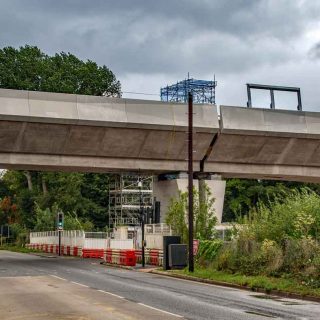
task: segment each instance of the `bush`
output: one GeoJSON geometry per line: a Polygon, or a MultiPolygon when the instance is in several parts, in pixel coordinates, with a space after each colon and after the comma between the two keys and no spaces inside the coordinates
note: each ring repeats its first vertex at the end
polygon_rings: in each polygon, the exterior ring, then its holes
{"type": "Polygon", "coordinates": [[[292,277],[299,279],[305,284],[315,287],[320,285],[320,245],[318,240],[320,225],[320,197],[309,189],[305,189],[300,192],[293,192],[286,197],[282,202],[276,201],[268,205],[260,204],[253,210],[247,218],[241,219],[244,224],[236,226],[236,237],[227,245],[223,246],[216,256],[215,264],[217,269],[247,275],[266,275],[292,277]]]}
{"type": "Polygon", "coordinates": [[[214,239],[216,240],[201,240],[199,245],[199,249],[196,257],[199,264],[203,265],[207,265],[213,262],[215,259],[220,249],[223,245],[223,241],[218,239],[214,239]]]}
{"type": "Polygon", "coordinates": [[[28,238],[29,234],[28,230],[19,224],[17,223],[13,224],[11,224],[10,227],[11,236],[13,240],[13,243],[17,245],[18,246],[23,246],[28,242],[28,238]]]}
{"type": "Polygon", "coordinates": [[[272,240],[280,244],[284,243],[288,239],[296,239],[310,237],[318,240],[320,236],[320,197],[314,192],[308,189],[304,189],[300,192],[294,191],[290,193],[281,201],[277,200],[268,204],[259,203],[256,208],[253,208],[249,213],[248,217],[240,218],[240,223],[245,224],[249,229],[254,239],[260,242],[264,241],[266,239],[272,240]]]}

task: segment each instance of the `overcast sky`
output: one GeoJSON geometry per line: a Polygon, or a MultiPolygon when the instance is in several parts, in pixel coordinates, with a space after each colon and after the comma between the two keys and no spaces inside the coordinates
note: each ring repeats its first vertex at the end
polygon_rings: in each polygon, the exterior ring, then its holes
{"type": "MultiPolygon", "coordinates": [[[[320,0],[314,0],[64,0],[0,0],[0,47],[11,46],[35,45],[48,54],[64,51],[73,53],[82,59],[89,59],[108,66],[121,82],[123,91],[143,92],[159,94],[160,87],[186,78],[188,71],[193,78],[212,80],[215,73],[218,84],[216,98],[217,104],[238,105],[246,105],[246,83],[254,83],[296,86],[302,88],[302,102],[305,110],[320,110],[320,0]]],[[[296,96],[287,94],[276,94],[276,104],[292,109],[296,108],[296,96]]],[[[253,93],[253,103],[262,106],[267,106],[269,102],[268,92],[253,93]]],[[[158,100],[158,96],[138,96],[134,98],[151,98],[158,100]]],[[[127,97],[134,97],[129,94],[123,94],[127,97]]]]}

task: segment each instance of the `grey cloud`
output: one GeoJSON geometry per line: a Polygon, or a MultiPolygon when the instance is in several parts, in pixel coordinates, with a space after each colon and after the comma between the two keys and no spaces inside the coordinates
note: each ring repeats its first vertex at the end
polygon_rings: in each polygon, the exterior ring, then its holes
{"type": "Polygon", "coordinates": [[[320,59],[320,42],[317,43],[313,46],[312,47],[309,51],[309,56],[313,59],[320,59]]]}
{"type": "MultiPolygon", "coordinates": [[[[124,77],[128,74],[167,74],[169,78],[179,74],[185,75],[189,70],[193,75],[218,73],[222,76],[238,75],[261,68],[270,68],[301,59],[300,54],[293,49],[313,23],[317,22],[320,12],[320,1],[286,0],[132,0],[27,0],[0,0],[0,47],[9,45],[16,46],[27,44],[36,45],[50,54],[61,51],[69,51],[84,59],[91,59],[108,66],[119,76],[124,77]]],[[[315,47],[312,51],[318,57],[320,49],[315,47]]]]}

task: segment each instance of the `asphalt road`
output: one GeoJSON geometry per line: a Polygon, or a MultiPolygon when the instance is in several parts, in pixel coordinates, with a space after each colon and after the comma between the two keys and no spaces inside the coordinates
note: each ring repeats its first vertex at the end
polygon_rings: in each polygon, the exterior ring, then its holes
{"type": "MultiPolygon", "coordinates": [[[[50,287],[50,296],[45,291],[42,297],[55,297],[53,304],[47,303],[51,313],[54,306],[63,302],[66,308],[75,305],[70,312],[74,314],[74,318],[53,317],[44,319],[99,319],[97,308],[103,306],[105,311],[103,319],[174,319],[181,317],[188,319],[228,319],[232,320],[251,319],[320,319],[320,303],[288,299],[270,299],[264,295],[240,290],[170,278],[143,272],[112,268],[100,265],[99,260],[71,258],[51,258],[32,255],[0,251],[0,310],[4,309],[4,302],[9,286],[13,291],[9,295],[11,304],[13,299],[17,299],[16,305],[19,305],[21,298],[26,299],[41,287],[45,288],[50,287]],[[91,312],[80,317],[87,304],[96,308],[91,312]],[[81,301],[78,314],[74,313],[77,299],[81,301]],[[22,287],[27,288],[24,292],[15,292],[22,287]],[[18,281],[26,284],[18,286],[18,281]]],[[[0,312],[0,320],[18,319],[18,317],[9,317],[0,312]]],[[[41,310],[39,317],[34,319],[40,319],[46,310],[41,310]]],[[[37,297],[41,298],[40,290],[37,297]]]]}

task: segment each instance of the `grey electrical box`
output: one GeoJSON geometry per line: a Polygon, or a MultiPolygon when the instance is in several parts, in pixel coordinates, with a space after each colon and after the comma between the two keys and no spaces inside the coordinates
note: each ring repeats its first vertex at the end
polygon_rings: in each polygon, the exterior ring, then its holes
{"type": "Polygon", "coordinates": [[[168,270],[170,269],[169,264],[169,245],[174,244],[179,244],[181,243],[181,239],[180,236],[164,236],[163,239],[163,268],[164,270],[168,270]]]}
{"type": "Polygon", "coordinates": [[[187,266],[187,245],[185,244],[170,244],[168,247],[169,263],[169,267],[172,268],[183,268],[187,266]]]}

